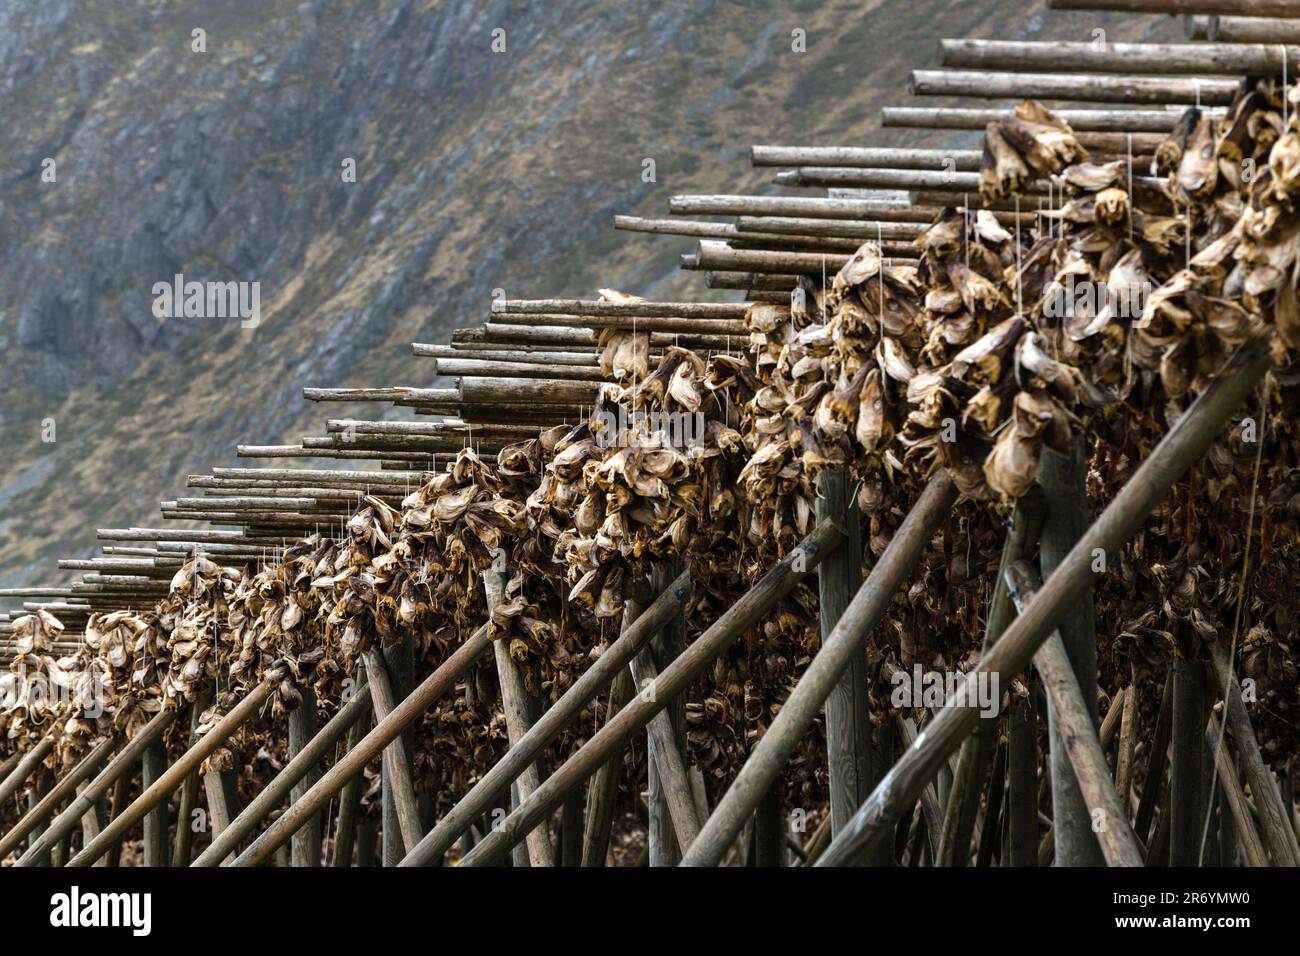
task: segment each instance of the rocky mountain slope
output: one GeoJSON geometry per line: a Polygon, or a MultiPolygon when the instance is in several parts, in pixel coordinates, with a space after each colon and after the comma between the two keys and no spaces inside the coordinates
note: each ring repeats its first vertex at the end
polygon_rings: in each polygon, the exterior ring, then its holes
{"type": "Polygon", "coordinates": [[[433,384],[409,342],[445,340],[448,329],[483,318],[494,288],[513,296],[591,296],[599,285],[660,298],[717,296],[675,266],[688,241],[613,233],[614,212],[661,215],[674,192],[761,191],[771,176],[747,165],[750,143],[943,145],[975,136],[877,130],[880,106],[905,102],[907,69],[933,64],[939,36],[985,35],[1085,39],[1100,25],[1115,39],[1180,35],[1168,20],[1046,12],[1042,0],[799,0],[651,0],[634,6],[602,0],[333,0],[119,0],[0,0],[0,82],[8,134],[0,141],[0,345],[7,360],[0,396],[0,586],[61,580],[52,558],[93,553],[95,526],[157,523],[157,500],[177,494],[186,474],[233,462],[235,443],[292,440],[326,416],[300,399],[303,385],[433,384]],[[178,273],[188,280],[260,282],[261,324],[245,329],[237,319],[154,318],[152,287],[178,273]],[[645,158],[655,159],[656,182],[641,181],[645,158]],[[806,32],[806,53],[791,50],[794,29],[806,32]],[[355,183],[342,175],[348,159],[355,162],[355,183]]]}

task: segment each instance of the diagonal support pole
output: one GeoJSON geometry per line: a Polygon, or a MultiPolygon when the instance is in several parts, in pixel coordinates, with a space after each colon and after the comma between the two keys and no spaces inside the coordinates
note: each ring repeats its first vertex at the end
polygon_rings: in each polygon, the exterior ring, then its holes
{"type": "MultiPolygon", "coordinates": [[[[1038,647],[1047,639],[1081,596],[1093,587],[1095,575],[1092,569],[1094,548],[1116,553],[1138,530],[1184,472],[1201,457],[1231,416],[1269,370],[1268,341],[1260,337],[1240,347],[1208,388],[1185,413],[1063,561],[1032,603],[1023,611],[967,680],[987,679],[981,673],[996,674],[1000,685],[1026,668],[1038,647]]],[[[924,743],[906,751],[853,819],[853,823],[834,840],[817,865],[850,865],[893,831],[901,814],[910,812],[922,787],[980,718],[972,707],[948,707],[931,723],[924,743]]]]}
{"type": "Polygon", "coordinates": [[[468,854],[460,865],[490,865],[503,855],[558,804],[570,790],[586,781],[613,752],[646,726],[650,720],[768,612],[771,607],[811,573],[825,556],[841,544],[843,536],[833,525],[824,523],[767,573],[658,676],[652,694],[639,694],[549,777],[539,789],[468,854]]]}
{"type": "Polygon", "coordinates": [[[689,866],[717,866],[766,791],[778,778],[802,736],[806,733],[854,657],[863,654],[865,639],[883,617],[901,584],[911,575],[924,550],[957,499],[957,489],[944,471],[932,478],[853,599],[704,826],[700,836],[682,862],[689,866]]]}
{"type": "MultiPolygon", "coordinates": [[[[1073,770],[1085,810],[1085,819],[1077,822],[1091,831],[1108,865],[1141,867],[1145,861],[1130,826],[1127,809],[1120,801],[1092,717],[1092,709],[1085,701],[1081,686],[1059,631],[1054,631],[1034,654],[1034,664],[1042,679],[1059,731],[1059,740],[1065,750],[1064,756],[1073,770]]],[[[1040,587],[1027,562],[1018,562],[1005,573],[1011,595],[1019,610],[1030,603],[1040,587]]]]}
{"type": "Polygon", "coordinates": [[[690,593],[690,572],[683,572],[574,683],[448,813],[402,862],[402,866],[429,865],[437,861],[492,803],[542,751],[627,665],[633,656],[667,621],[680,612],[690,593]]]}

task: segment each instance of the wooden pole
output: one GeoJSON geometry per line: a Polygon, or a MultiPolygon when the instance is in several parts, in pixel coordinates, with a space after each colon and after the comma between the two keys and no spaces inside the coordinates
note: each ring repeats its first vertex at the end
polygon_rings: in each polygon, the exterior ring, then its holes
{"type": "MultiPolygon", "coordinates": [[[[509,641],[496,639],[493,644],[503,709],[510,746],[516,747],[534,726],[529,714],[529,703],[522,673],[510,655],[509,641]]],[[[532,867],[554,867],[556,859],[548,827],[543,826],[535,829],[526,837],[528,865],[532,867]]],[[[517,801],[522,803],[540,786],[542,775],[539,759],[525,765],[513,782],[517,788],[517,801]]],[[[505,601],[506,572],[484,571],[482,577],[489,614],[505,601]]]]}
{"type": "MultiPolygon", "coordinates": [[[[192,824],[192,815],[197,803],[197,796],[199,784],[199,773],[197,768],[189,773],[182,786],[178,807],[177,820],[173,841],[173,853],[171,863],[172,867],[184,867],[189,865],[194,830],[192,824]]],[[[206,685],[199,690],[191,707],[191,716],[189,742],[190,747],[197,739],[197,730],[202,712],[210,705],[212,697],[212,688],[206,685]]]]}
{"type": "Polygon", "coordinates": [[[1037,865],[1039,836],[1037,822],[1038,767],[1036,733],[1036,721],[1032,691],[1025,699],[1014,701],[1011,706],[1007,738],[1007,822],[1008,838],[1007,865],[1015,867],[1032,867],[1037,865]]]}
{"type": "MultiPolygon", "coordinates": [[[[336,867],[351,867],[362,791],[363,777],[359,775],[346,782],[339,795],[339,806],[331,866],[336,867]]],[[[347,753],[355,750],[367,731],[366,718],[373,710],[366,705],[352,722],[347,732],[347,753]]],[[[369,698],[368,684],[365,680],[365,671],[361,669],[360,677],[361,683],[357,691],[358,697],[363,693],[369,698]]],[[[326,731],[332,726],[332,720],[326,731]]]]}
{"type": "MultiPolygon", "coordinates": [[[[228,771],[220,771],[210,770],[203,775],[203,783],[208,813],[208,826],[215,843],[228,833],[235,811],[237,795],[233,774],[228,771]]],[[[224,854],[215,858],[216,863],[229,858],[229,854],[224,854]]]]}
{"type": "Polygon", "coordinates": [[[488,865],[503,855],[562,800],[571,789],[582,784],[619,748],[711,664],[713,660],[743,636],[776,603],[809,574],[814,572],[817,564],[843,540],[836,528],[824,523],[777,564],[658,676],[654,694],[638,694],[617,716],[556,770],[531,798],[514,811],[463,860],[461,865],[488,865]]]}
{"type": "Polygon", "coordinates": [[[23,755],[9,775],[0,785],[0,805],[9,800],[22,786],[53,749],[54,741],[53,736],[45,736],[23,755]]]}
{"type": "Polygon", "coordinates": [[[1014,73],[969,71],[913,70],[908,91],[914,95],[973,97],[989,99],[1039,99],[1160,105],[1172,104],[1228,106],[1238,90],[1237,82],[1221,79],[1099,75],[1076,73],[1014,73]]]}
{"type": "MultiPolygon", "coordinates": [[[[47,849],[78,826],[83,815],[92,811],[97,801],[135,765],[148,745],[160,737],[177,716],[178,710],[164,710],[156,715],[128,741],[111,761],[51,823],[47,831],[32,849],[47,849]]],[[[16,866],[24,866],[32,853],[30,849],[17,861],[16,866]]],[[[114,810],[121,809],[115,804],[114,810]]]]}
{"type": "Polygon", "coordinates": [[[1185,27],[1189,39],[1223,42],[1256,43],[1277,43],[1300,44],[1300,21],[1277,18],[1255,17],[1203,16],[1185,16],[1185,27]]]}
{"type": "Polygon", "coordinates": [[[1147,768],[1134,825],[1136,835],[1141,842],[1147,843],[1150,832],[1150,827],[1164,781],[1172,719],[1172,669],[1169,669],[1164,686],[1154,735],[1148,757],[1147,768]]]}
{"type": "Polygon", "coordinates": [[[1288,822],[1289,809],[1283,805],[1274,778],[1264,763],[1227,650],[1219,642],[1210,642],[1210,653],[1218,683],[1225,696],[1228,713],[1228,725],[1259,813],[1262,833],[1276,866],[1300,866],[1300,853],[1295,834],[1288,822]]]}
{"type": "MultiPolygon", "coordinates": [[[[674,866],[680,859],[679,847],[684,849],[699,831],[699,822],[695,817],[682,741],[685,733],[685,701],[679,696],[647,725],[647,763],[650,852],[649,865],[653,867],[674,866]],[[690,831],[684,834],[678,825],[679,819],[690,831]]],[[[651,685],[660,670],[674,659],[685,647],[685,621],[680,613],[665,624],[631,663],[635,688],[643,693],[647,684],[651,685]]],[[[674,561],[671,565],[652,570],[650,581],[652,591],[659,594],[681,571],[680,562],[674,561]]]]}
{"type": "MultiPolygon", "coordinates": [[[[601,867],[606,864],[619,782],[624,760],[624,752],[618,751],[606,761],[592,778],[589,786],[581,866],[586,867],[601,867]]],[[[633,684],[630,671],[622,671],[615,679],[610,691],[610,702],[606,717],[606,724],[633,696],[633,684]]]]}
{"type": "MultiPolygon", "coordinates": [[[[302,687],[300,705],[289,714],[289,750],[290,762],[301,753],[317,733],[316,695],[313,686],[302,687]]],[[[318,813],[309,819],[308,823],[295,834],[291,843],[291,865],[295,867],[313,867],[321,865],[322,816],[318,813]]],[[[292,789],[291,801],[301,797],[319,777],[318,769],[314,765],[292,789]]]]}
{"type": "Polygon", "coordinates": [[[863,654],[866,638],[883,617],[901,584],[911,575],[923,551],[957,499],[957,491],[950,478],[942,472],[933,477],[829,635],[704,826],[682,865],[717,865],[766,790],[776,781],[798,742],[811,725],[853,658],[863,654]]]}
{"type": "Polygon", "coordinates": [[[4,857],[17,848],[28,834],[52,815],[58,806],[76,792],[78,787],[100,768],[108,758],[117,743],[117,738],[113,736],[100,741],[47,793],[45,797],[0,838],[0,858],[4,857]]]}
{"type": "Polygon", "coordinates": [[[1203,743],[1205,719],[1205,673],[1200,660],[1179,660],[1174,663],[1173,707],[1172,712],[1172,751],[1170,773],[1170,866],[1198,866],[1201,831],[1204,809],[1201,803],[1201,787],[1203,743]]]}
{"type": "MultiPolygon", "coordinates": [[[[1136,532],[1186,469],[1204,453],[1234,411],[1263,378],[1269,366],[1267,341],[1261,337],[1241,346],[1209,386],[1189,408],[1061,564],[1029,607],[1021,614],[967,680],[977,680],[981,671],[997,673],[1000,684],[1026,668],[1038,646],[1053,632],[1077,601],[1094,586],[1094,548],[1113,555],[1136,532]]],[[[972,708],[945,708],[928,727],[924,744],[906,751],[822,858],[818,865],[843,865],[854,860],[892,832],[901,814],[910,811],[926,782],[971,729],[978,716],[972,708]]]]}
{"type": "MultiPolygon", "coordinates": [[[[966,866],[969,860],[971,839],[979,806],[982,783],[995,746],[996,721],[986,720],[979,723],[974,734],[963,743],[951,795],[946,805],[942,836],[936,854],[936,864],[942,866],[966,866]]],[[[1045,510],[1042,495],[1032,490],[1016,501],[1011,518],[1011,524],[1005,539],[996,582],[990,604],[981,653],[987,653],[1013,619],[1016,612],[1005,577],[1006,570],[1033,552],[1038,545],[1045,510]]],[[[865,793],[853,806],[854,812],[866,797],[865,793]]]]}
{"type": "Polygon", "coordinates": [[[1276,44],[1179,44],[1107,43],[1103,46],[1088,42],[1038,41],[1010,41],[975,39],[945,39],[940,42],[942,66],[961,69],[1060,72],[1083,71],[1090,73],[1228,75],[1281,75],[1285,68],[1293,72],[1300,59],[1300,46],[1288,47],[1276,44]]]}
{"type": "MultiPolygon", "coordinates": [[[[679,857],[673,842],[684,854],[699,834],[700,824],[691,789],[687,765],[681,749],[677,730],[671,725],[671,704],[651,718],[647,726],[649,763],[654,767],[656,787],[651,791],[650,820],[653,825],[655,802],[662,801],[666,818],[658,838],[668,845],[656,848],[652,831],[650,866],[672,866],[679,857]]],[[[654,693],[659,674],[653,657],[643,651],[630,662],[636,694],[654,693]]]]}
{"type": "Polygon", "coordinates": [[[583,673],[573,684],[449,812],[402,862],[404,866],[429,865],[437,861],[492,802],[543,750],[627,665],[636,652],[671,618],[679,613],[690,593],[691,586],[689,572],[683,572],[583,673]]]}
{"type": "Polygon", "coordinates": [[[322,808],[345,783],[360,773],[367,763],[384,749],[432,703],[454,687],[456,683],[489,648],[488,626],[484,625],[477,630],[406,698],[385,717],[377,719],[376,726],[297,801],[293,804],[247,849],[235,861],[235,865],[248,866],[256,865],[267,859],[315,812],[322,808]]]}
{"type": "MultiPolygon", "coordinates": [[[[883,760],[875,751],[869,717],[869,679],[865,654],[853,655],[847,669],[825,702],[829,801],[832,832],[839,832],[877,782],[883,770],[883,760]]],[[[828,469],[820,475],[816,508],[817,520],[834,522],[845,534],[844,543],[819,566],[818,574],[821,638],[824,645],[860,588],[862,555],[860,521],[856,497],[846,469],[828,469]]]]}
{"type": "MultiPolygon", "coordinates": [[[[1108,866],[1143,866],[1143,856],[1130,827],[1127,808],[1121,804],[1097,732],[1094,715],[1095,703],[1087,701],[1060,631],[1054,631],[1034,654],[1034,664],[1043,682],[1067,763],[1076,779],[1083,805],[1084,821],[1079,821],[1091,831],[1108,866]]],[[[1009,568],[1005,576],[1018,611],[1023,612],[1038,591],[1038,582],[1029,564],[1022,561],[1009,568]]],[[[1054,802],[1054,828],[1059,835],[1064,825],[1061,805],[1054,802]]],[[[1058,836],[1056,847],[1058,865],[1062,865],[1062,844],[1058,836]]]]}
{"type": "MultiPolygon", "coordinates": [[[[406,739],[398,734],[384,749],[382,761],[385,803],[391,798],[392,808],[383,816],[383,834],[392,834],[383,838],[383,865],[392,866],[391,857],[401,858],[403,848],[407,851],[421,839],[422,831],[411,772],[406,739]]],[[[364,655],[376,721],[381,722],[396,709],[397,703],[389,671],[380,648],[372,644],[364,655]]],[[[306,815],[301,825],[309,824],[311,816],[306,815]]]]}
{"type": "MultiPolygon", "coordinates": [[[[1039,466],[1038,483],[1043,490],[1046,509],[1043,522],[1040,562],[1043,578],[1050,577],[1089,527],[1086,482],[1087,465],[1081,441],[1068,458],[1046,449],[1039,466]]],[[[1049,693],[1048,722],[1050,746],[1049,751],[1056,866],[1099,866],[1104,863],[1098,840],[1091,830],[1091,819],[1063,738],[1057,727],[1051,697],[1049,693]]],[[[1087,590],[1075,603],[1058,627],[1095,730],[1096,725],[1097,673],[1095,622],[1092,588],[1087,590]]],[[[1103,552],[1099,560],[1117,562],[1118,556],[1103,552]]]]}
{"type": "MultiPolygon", "coordinates": [[[[1269,865],[1268,855],[1256,828],[1249,804],[1239,781],[1236,768],[1227,752],[1221,749],[1221,738],[1213,718],[1207,727],[1205,736],[1209,752],[1214,756],[1226,810],[1230,813],[1235,832],[1240,838],[1248,866],[1265,867],[1269,865]]],[[[1231,865],[1226,859],[1223,865],[1231,865]]]]}
{"type": "Polygon", "coordinates": [[[71,866],[89,865],[107,850],[117,837],[129,831],[142,817],[167,798],[172,791],[183,782],[185,776],[218,748],[248,720],[254,716],[273,691],[273,684],[264,681],[251,689],[220,721],[149,785],[136,800],[107,825],[95,840],[81,850],[70,862],[71,866]]]}
{"type": "Polygon", "coordinates": [[[1220,15],[1248,15],[1256,17],[1300,18],[1300,0],[1048,0],[1048,8],[1058,10],[1112,11],[1118,12],[1181,15],[1201,14],[1220,15]]]}

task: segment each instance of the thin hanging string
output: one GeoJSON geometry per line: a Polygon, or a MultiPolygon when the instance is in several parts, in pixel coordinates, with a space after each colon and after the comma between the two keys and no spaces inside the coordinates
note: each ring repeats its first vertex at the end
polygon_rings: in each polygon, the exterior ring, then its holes
{"type": "Polygon", "coordinates": [[[1288,79],[1288,49],[1285,45],[1281,45],[1282,57],[1282,102],[1283,108],[1284,132],[1289,125],[1289,107],[1287,91],[1288,79]]]}
{"type": "Polygon", "coordinates": [[[1128,206],[1128,236],[1131,245],[1133,241],[1134,219],[1134,211],[1135,199],[1134,195],[1133,148],[1133,136],[1130,132],[1127,136],[1128,184],[1129,201],[1128,206]]]}
{"type": "Polygon", "coordinates": [[[963,194],[963,240],[965,256],[965,266],[969,270],[970,262],[970,244],[969,240],[970,222],[969,193],[963,194]]]}

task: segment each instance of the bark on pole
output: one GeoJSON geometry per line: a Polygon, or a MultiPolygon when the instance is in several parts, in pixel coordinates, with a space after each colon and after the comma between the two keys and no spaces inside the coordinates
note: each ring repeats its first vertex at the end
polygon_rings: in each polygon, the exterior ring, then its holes
{"type": "MultiPolygon", "coordinates": [[[[1086,701],[1061,634],[1056,630],[1034,653],[1034,664],[1042,679],[1064,752],[1063,756],[1075,777],[1084,805],[1084,818],[1080,822],[1094,834],[1106,864],[1113,866],[1143,866],[1143,856],[1129,824],[1127,808],[1122,805],[1115,789],[1095,723],[1095,702],[1086,701]]],[[[1040,585],[1027,562],[1017,562],[1005,574],[1018,609],[1023,609],[1033,598],[1040,585]]],[[[1055,805],[1054,825],[1058,833],[1065,822],[1059,818],[1059,805],[1055,805]]],[[[1057,842],[1058,864],[1061,845],[1057,842]]]]}
{"type": "MultiPolygon", "coordinates": [[[[385,806],[391,796],[391,816],[385,811],[381,839],[382,866],[393,866],[390,854],[399,858],[421,838],[422,831],[411,772],[410,751],[408,743],[409,733],[395,735],[384,749],[382,763],[385,806]]],[[[365,653],[366,668],[376,720],[381,721],[395,710],[398,703],[383,654],[378,647],[372,645],[365,653]]],[[[310,814],[302,819],[300,825],[307,825],[311,818],[310,814]]]]}
{"type": "MultiPolygon", "coordinates": [[[[680,859],[680,849],[693,840],[700,827],[697,820],[684,835],[673,825],[682,813],[672,814],[669,801],[676,806],[691,800],[682,743],[685,731],[684,699],[679,696],[668,704],[664,712],[651,721],[647,728],[647,768],[650,852],[649,864],[653,867],[674,866],[680,859]]],[[[685,619],[679,614],[662,627],[647,646],[632,662],[633,677],[638,690],[647,682],[651,682],[685,647],[685,619]]],[[[673,562],[672,566],[654,569],[650,581],[652,593],[662,593],[682,570],[680,562],[673,562]]]]}
{"type": "MultiPolygon", "coordinates": [[[[1050,577],[1089,527],[1086,482],[1086,462],[1080,442],[1068,458],[1046,449],[1040,464],[1038,481],[1043,490],[1046,508],[1041,537],[1041,572],[1044,580],[1050,577]]],[[[1055,852],[1057,866],[1100,866],[1105,862],[1090,823],[1091,819],[1068,756],[1049,695],[1048,717],[1055,852]]],[[[1066,652],[1095,727],[1097,720],[1097,663],[1093,588],[1089,588],[1076,602],[1059,627],[1066,652]]],[[[1097,560],[1114,561],[1118,557],[1103,553],[1097,560]]]]}
{"type": "MultiPolygon", "coordinates": [[[[1251,340],[1237,350],[1210,384],[1178,421],[1048,580],[1035,600],[1022,612],[968,680],[979,679],[980,672],[997,673],[1000,682],[1010,680],[1028,665],[1033,654],[1095,583],[1094,549],[1113,554],[1136,532],[1191,464],[1200,459],[1227,421],[1265,375],[1269,366],[1267,336],[1251,340]]],[[[928,780],[980,718],[971,708],[945,708],[928,727],[924,744],[908,749],[819,861],[819,865],[845,865],[860,860],[865,852],[892,833],[902,815],[910,812],[928,780]]]]}

